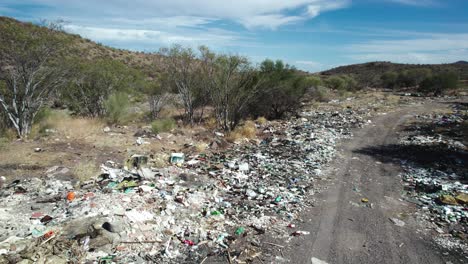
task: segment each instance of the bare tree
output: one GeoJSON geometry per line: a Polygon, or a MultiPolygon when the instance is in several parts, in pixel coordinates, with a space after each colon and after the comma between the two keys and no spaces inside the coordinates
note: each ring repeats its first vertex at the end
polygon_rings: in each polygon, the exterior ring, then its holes
{"type": "Polygon", "coordinates": [[[16,130],[19,137],[22,138],[27,137],[31,130],[33,120],[35,116],[54,91],[65,83],[66,71],[60,67],[58,59],[65,48],[67,43],[63,34],[59,34],[61,28],[59,24],[49,23],[49,27],[40,27],[30,24],[22,24],[12,21],[6,21],[0,24],[0,64],[0,78],[5,84],[4,88],[0,90],[0,106],[7,116],[11,124],[16,130]]]}
{"type": "Polygon", "coordinates": [[[161,49],[160,54],[166,56],[166,64],[165,71],[171,84],[174,85],[183,102],[185,114],[185,122],[193,126],[196,104],[196,95],[201,83],[199,62],[195,53],[191,48],[184,48],[179,45],[175,45],[169,49],[161,49]]]}

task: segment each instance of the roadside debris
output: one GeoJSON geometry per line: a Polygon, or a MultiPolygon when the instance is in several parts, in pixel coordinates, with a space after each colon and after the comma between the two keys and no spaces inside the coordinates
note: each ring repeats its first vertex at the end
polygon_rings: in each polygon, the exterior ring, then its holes
{"type": "Polygon", "coordinates": [[[466,139],[467,131],[463,131],[462,124],[468,121],[468,112],[459,107],[454,107],[452,113],[440,114],[432,114],[416,116],[416,124],[411,135],[402,136],[400,142],[402,146],[422,152],[414,157],[427,157],[427,160],[412,159],[401,161],[405,171],[401,175],[406,191],[406,200],[418,205],[421,209],[416,215],[433,229],[437,235],[435,241],[440,245],[448,249],[459,249],[468,253],[468,209],[467,205],[468,197],[468,173],[466,139]]]}
{"type": "Polygon", "coordinates": [[[280,238],[296,239],[290,236],[310,235],[307,231],[291,231],[300,211],[311,202],[306,197],[317,191],[314,185],[324,166],[334,157],[337,140],[351,136],[351,129],[363,125],[366,112],[358,113],[350,109],[333,112],[303,112],[299,118],[263,127],[261,139],[233,145],[225,150],[217,149],[197,154],[177,153],[156,153],[152,155],[133,155],[123,164],[108,161],[101,166],[102,174],[83,182],[60,180],[49,177],[15,181],[0,190],[0,261],[9,260],[40,262],[52,261],[59,263],[64,260],[77,263],[89,261],[102,263],[183,262],[189,260],[203,261],[209,255],[228,255],[237,260],[258,257],[261,252],[253,237],[274,229],[274,234],[280,238]],[[251,253],[240,256],[240,249],[251,253]]]}
{"type": "Polygon", "coordinates": [[[401,220],[397,218],[389,218],[391,222],[395,224],[397,226],[401,227],[405,226],[405,222],[404,222],[401,220]]]}

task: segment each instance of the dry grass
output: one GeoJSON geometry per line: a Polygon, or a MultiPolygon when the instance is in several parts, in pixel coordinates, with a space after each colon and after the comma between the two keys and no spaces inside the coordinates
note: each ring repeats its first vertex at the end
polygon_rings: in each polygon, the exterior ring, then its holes
{"type": "Polygon", "coordinates": [[[96,119],[82,118],[72,118],[68,116],[66,117],[58,117],[52,118],[49,122],[53,128],[62,133],[67,137],[75,139],[85,139],[93,137],[97,135],[102,134],[102,130],[105,124],[100,120],[96,119]]]}
{"type": "Polygon", "coordinates": [[[204,123],[204,124],[206,128],[211,130],[216,128],[217,127],[217,123],[216,118],[212,117],[208,118],[204,123]]]}
{"type": "Polygon", "coordinates": [[[197,152],[201,153],[203,152],[207,149],[208,145],[209,144],[202,142],[198,142],[200,143],[195,144],[195,148],[197,152]]]}
{"type": "Polygon", "coordinates": [[[86,181],[90,179],[99,175],[100,171],[99,167],[92,161],[88,160],[83,160],[78,162],[75,167],[72,168],[72,171],[76,178],[82,182],[86,181]]]}
{"type": "Polygon", "coordinates": [[[260,124],[258,125],[263,125],[267,124],[268,120],[264,117],[258,117],[256,121],[256,123],[260,124]]]}
{"type": "Polygon", "coordinates": [[[252,139],[256,137],[257,131],[256,124],[252,121],[248,121],[244,122],[244,124],[235,128],[233,131],[228,134],[227,139],[229,141],[234,142],[238,141],[242,139],[252,139]]]}

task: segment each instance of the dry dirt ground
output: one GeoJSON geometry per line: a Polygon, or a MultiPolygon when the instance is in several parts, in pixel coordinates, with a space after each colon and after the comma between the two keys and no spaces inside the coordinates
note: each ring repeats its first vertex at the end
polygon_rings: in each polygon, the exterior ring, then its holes
{"type": "Polygon", "coordinates": [[[401,168],[395,160],[382,161],[380,154],[361,151],[371,147],[388,145],[397,143],[398,134],[403,130],[403,124],[417,114],[425,113],[438,109],[445,110],[446,104],[430,102],[422,105],[408,106],[375,118],[372,125],[357,131],[352,139],[342,143],[337,157],[330,167],[327,175],[331,181],[330,188],[316,196],[317,204],[303,215],[304,223],[298,226],[299,229],[309,231],[310,235],[294,241],[293,245],[282,252],[283,256],[289,263],[453,263],[466,263],[466,258],[457,253],[437,248],[431,241],[430,235],[420,231],[421,225],[409,215],[416,210],[414,206],[402,199],[403,188],[399,175],[401,168]],[[402,227],[397,226],[388,219],[393,217],[402,218],[406,224],[402,227]],[[361,198],[366,198],[370,201],[364,204],[361,198]]]}

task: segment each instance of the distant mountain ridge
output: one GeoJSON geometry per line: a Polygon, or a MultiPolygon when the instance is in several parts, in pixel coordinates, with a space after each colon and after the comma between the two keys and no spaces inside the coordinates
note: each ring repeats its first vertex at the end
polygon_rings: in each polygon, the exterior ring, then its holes
{"type": "Polygon", "coordinates": [[[369,86],[374,86],[380,82],[380,77],[385,73],[390,71],[399,72],[410,69],[425,68],[430,69],[434,73],[446,71],[451,71],[459,73],[461,80],[468,80],[468,62],[464,61],[459,61],[454,63],[442,64],[408,64],[394,63],[386,61],[377,61],[373,62],[370,62],[336,67],[319,73],[324,76],[337,75],[351,75],[362,84],[369,86]]]}

